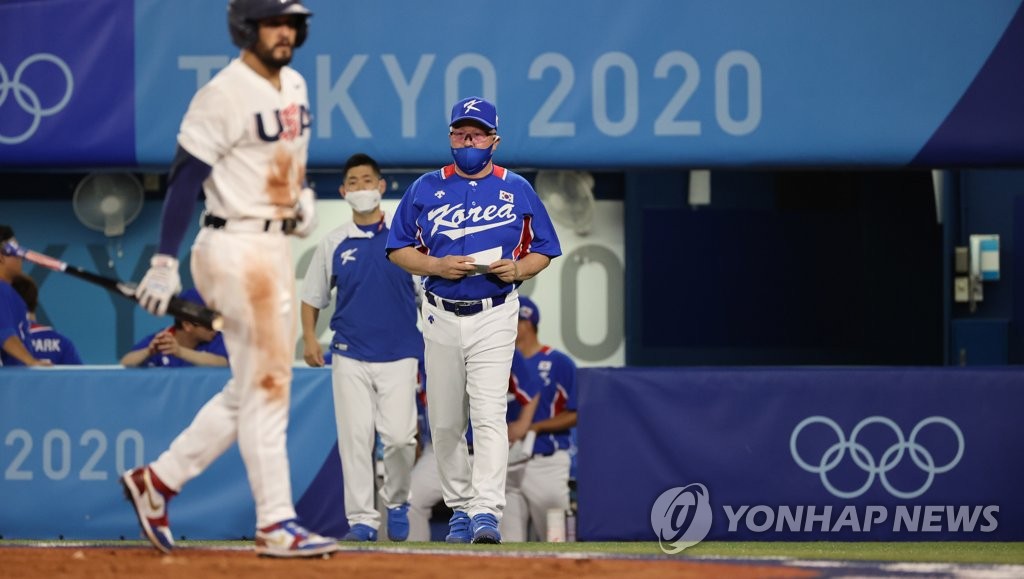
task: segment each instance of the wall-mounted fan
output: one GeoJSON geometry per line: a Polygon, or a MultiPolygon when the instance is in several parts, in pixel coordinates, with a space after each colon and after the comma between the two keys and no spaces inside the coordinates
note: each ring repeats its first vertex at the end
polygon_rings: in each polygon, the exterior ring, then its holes
{"type": "Polygon", "coordinates": [[[590,233],[594,218],[595,202],[593,191],[595,181],[593,175],[585,171],[563,170],[539,170],[536,176],[535,188],[553,221],[570,227],[579,235],[584,236],[590,233]]]}
{"type": "Polygon", "coordinates": [[[80,181],[74,192],[73,207],[76,216],[82,224],[91,229],[102,232],[108,237],[113,237],[123,235],[128,224],[138,217],[144,203],[144,192],[142,184],[133,175],[124,173],[91,173],[80,181]]]}

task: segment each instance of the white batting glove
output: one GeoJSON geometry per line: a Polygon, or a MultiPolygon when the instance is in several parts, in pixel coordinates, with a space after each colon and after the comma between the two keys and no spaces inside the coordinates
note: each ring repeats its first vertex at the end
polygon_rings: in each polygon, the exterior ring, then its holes
{"type": "Polygon", "coordinates": [[[176,258],[165,254],[155,254],[151,260],[151,266],[136,289],[135,295],[138,302],[144,309],[157,316],[165,315],[171,298],[178,293],[181,287],[179,272],[179,263],[176,258]]]}
{"type": "Polygon", "coordinates": [[[316,229],[318,222],[316,211],[316,197],[315,193],[312,189],[307,187],[300,192],[297,207],[297,215],[298,223],[293,233],[300,238],[304,238],[308,236],[316,229]]]}

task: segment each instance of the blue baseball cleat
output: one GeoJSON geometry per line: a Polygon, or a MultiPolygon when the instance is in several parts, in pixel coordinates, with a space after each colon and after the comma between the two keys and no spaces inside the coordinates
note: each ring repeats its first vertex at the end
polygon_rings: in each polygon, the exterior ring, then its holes
{"type": "Polygon", "coordinates": [[[347,542],[375,542],[378,538],[378,531],[369,526],[364,524],[356,524],[351,526],[349,532],[340,540],[347,542]]]}
{"type": "Polygon", "coordinates": [[[449,522],[449,533],[444,540],[448,543],[470,543],[473,538],[471,528],[471,522],[469,517],[464,511],[455,511],[449,522]]]}
{"type": "Polygon", "coordinates": [[[472,542],[476,544],[501,544],[501,536],[498,527],[498,522],[495,515],[488,513],[476,514],[472,519],[473,535],[472,542]]]}
{"type": "Polygon", "coordinates": [[[408,515],[409,504],[405,503],[400,506],[388,509],[387,518],[387,535],[390,540],[398,542],[405,541],[408,537],[410,530],[408,515]]]}

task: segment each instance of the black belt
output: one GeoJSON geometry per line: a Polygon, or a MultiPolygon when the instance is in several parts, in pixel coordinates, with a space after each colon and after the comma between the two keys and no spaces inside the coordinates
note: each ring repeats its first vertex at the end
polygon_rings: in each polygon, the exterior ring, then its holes
{"type": "MultiPolygon", "coordinates": [[[[298,222],[295,218],[288,218],[280,220],[263,220],[263,224],[262,231],[267,232],[276,231],[280,230],[286,234],[292,233],[297,226],[298,222]]],[[[210,227],[216,229],[221,229],[226,228],[228,224],[228,220],[211,214],[205,214],[203,220],[203,226],[210,227]]]]}
{"type": "Polygon", "coordinates": [[[443,309],[461,317],[475,315],[489,308],[485,303],[490,300],[490,307],[495,307],[503,304],[506,300],[509,294],[502,294],[481,300],[448,300],[435,295],[428,291],[425,293],[427,301],[432,305],[443,309]]]}

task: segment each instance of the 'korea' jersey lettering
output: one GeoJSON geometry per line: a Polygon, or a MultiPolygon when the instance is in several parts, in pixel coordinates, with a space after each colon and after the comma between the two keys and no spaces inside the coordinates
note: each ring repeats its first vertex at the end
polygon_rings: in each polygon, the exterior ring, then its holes
{"type": "MultiPolygon", "coordinates": [[[[461,255],[478,257],[477,263],[485,265],[501,259],[517,260],[530,253],[538,253],[553,258],[561,255],[561,249],[550,218],[529,182],[522,176],[496,165],[491,174],[479,179],[468,179],[456,174],[454,164],[439,170],[422,175],[407,190],[396,212],[387,246],[388,250],[411,246],[432,256],[461,255]]],[[[516,284],[502,282],[494,275],[476,275],[464,280],[449,280],[432,276],[425,280],[425,289],[447,300],[478,300],[512,291],[516,284]]]]}

